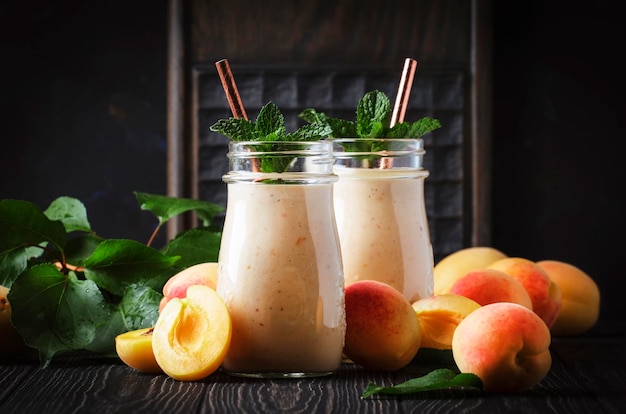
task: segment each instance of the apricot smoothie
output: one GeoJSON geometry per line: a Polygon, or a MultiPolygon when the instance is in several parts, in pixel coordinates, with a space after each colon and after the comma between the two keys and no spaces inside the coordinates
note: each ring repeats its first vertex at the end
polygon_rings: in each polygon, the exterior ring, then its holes
{"type": "Polygon", "coordinates": [[[217,290],[227,305],[232,319],[232,338],[230,347],[222,366],[228,374],[257,377],[319,376],[329,374],[337,370],[341,362],[345,331],[344,283],[338,237],[335,225],[332,196],[332,183],[312,184],[289,184],[246,182],[228,184],[228,201],[219,258],[217,290]]]}
{"type": "Polygon", "coordinates": [[[421,168],[421,143],[408,147],[413,140],[381,140],[386,142],[394,141],[393,146],[407,146],[406,150],[390,150],[379,153],[358,153],[362,154],[373,154],[374,159],[354,158],[348,153],[336,153],[337,161],[333,171],[339,178],[334,188],[334,206],[343,259],[344,276],[346,285],[359,280],[377,280],[395,287],[412,303],[418,299],[433,296],[433,254],[424,200],[424,182],[429,172],[421,168]]]}

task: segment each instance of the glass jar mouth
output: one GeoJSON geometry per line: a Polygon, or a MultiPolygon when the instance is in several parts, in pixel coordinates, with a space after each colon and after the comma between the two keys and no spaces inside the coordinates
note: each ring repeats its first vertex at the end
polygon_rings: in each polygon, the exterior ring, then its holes
{"type": "Polygon", "coordinates": [[[423,155],[425,152],[423,139],[419,138],[330,138],[328,139],[333,145],[332,149],[334,157],[349,157],[357,155],[370,154],[377,154],[383,156],[401,156],[407,154],[423,155]]]}
{"type": "Polygon", "coordinates": [[[333,176],[333,170],[332,143],[323,140],[315,141],[238,141],[230,142],[228,155],[229,163],[229,180],[236,174],[250,177],[254,176],[257,181],[265,175],[269,180],[301,180],[308,176],[314,177],[333,176]]]}
{"type": "Polygon", "coordinates": [[[334,161],[336,167],[357,168],[370,168],[385,169],[398,168],[423,169],[423,159],[425,152],[423,139],[419,138],[337,138],[327,140],[333,143],[332,150],[334,161]]]}
{"type": "Polygon", "coordinates": [[[261,156],[283,156],[287,155],[304,156],[308,156],[331,159],[332,144],[326,140],[320,140],[316,141],[230,141],[229,148],[228,157],[232,157],[255,158],[261,156]]]}

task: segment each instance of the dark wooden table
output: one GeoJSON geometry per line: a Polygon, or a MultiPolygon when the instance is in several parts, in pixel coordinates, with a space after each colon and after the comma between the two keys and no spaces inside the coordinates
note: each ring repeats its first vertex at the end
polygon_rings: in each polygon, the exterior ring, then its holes
{"type": "Polygon", "coordinates": [[[71,357],[55,358],[46,369],[31,361],[0,360],[0,413],[177,413],[273,413],[277,412],[300,413],[506,413],[626,413],[626,323],[602,323],[584,336],[569,338],[554,338],[551,347],[553,362],[550,372],[544,380],[530,390],[517,394],[474,394],[440,391],[401,397],[390,396],[361,399],[361,394],[370,382],[382,385],[393,385],[438,368],[454,368],[445,357],[427,362],[418,356],[409,366],[399,372],[385,373],[368,371],[352,364],[344,364],[336,374],[324,378],[293,380],[259,380],[230,377],[218,371],[204,380],[195,382],[180,382],[163,375],[140,374],[113,358],[71,357]]]}

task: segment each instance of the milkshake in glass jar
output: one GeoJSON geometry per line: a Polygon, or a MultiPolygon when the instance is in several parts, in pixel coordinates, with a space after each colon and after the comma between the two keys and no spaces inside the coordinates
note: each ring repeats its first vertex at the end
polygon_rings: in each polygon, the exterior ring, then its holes
{"type": "Polygon", "coordinates": [[[335,161],[334,172],[340,177],[334,188],[334,205],[343,258],[345,285],[361,280],[377,280],[395,287],[412,303],[419,299],[433,295],[433,254],[424,200],[424,182],[429,173],[421,167],[424,151],[422,139],[392,139],[343,138],[332,140],[335,161]]]}
{"type": "Polygon", "coordinates": [[[340,248],[333,207],[333,186],[337,178],[332,172],[331,143],[322,141],[310,142],[255,142],[231,142],[229,148],[230,171],[223,177],[228,189],[227,207],[219,257],[217,290],[229,309],[233,327],[231,344],[221,368],[228,374],[251,377],[310,377],[332,374],[341,364],[345,330],[344,283],[340,248]]]}

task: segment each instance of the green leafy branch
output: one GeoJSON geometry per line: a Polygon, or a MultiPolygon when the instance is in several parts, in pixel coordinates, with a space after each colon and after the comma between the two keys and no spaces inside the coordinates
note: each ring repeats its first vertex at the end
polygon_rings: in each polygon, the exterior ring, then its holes
{"type": "Polygon", "coordinates": [[[85,207],[79,200],[69,197],[56,198],[44,212],[35,204],[22,200],[0,199],[0,284],[10,289],[8,297],[12,307],[12,322],[30,348],[38,353],[42,365],[47,366],[55,355],[80,351],[85,351],[114,356],[116,335],[127,331],[153,326],[158,316],[158,310],[163,285],[172,275],[185,268],[201,262],[217,261],[222,230],[210,225],[214,218],[223,208],[215,204],[190,199],[174,198],[137,192],[135,194],[141,209],[152,212],[158,218],[158,223],[147,244],[127,239],[105,239],[97,235],[91,228],[85,207]],[[160,250],[150,247],[157,233],[167,221],[178,215],[193,210],[203,224],[179,234],[160,250]]]}

